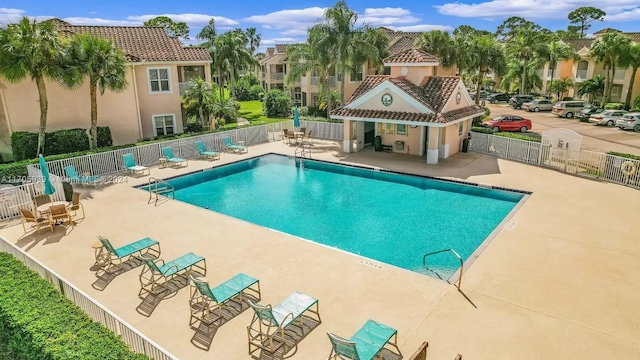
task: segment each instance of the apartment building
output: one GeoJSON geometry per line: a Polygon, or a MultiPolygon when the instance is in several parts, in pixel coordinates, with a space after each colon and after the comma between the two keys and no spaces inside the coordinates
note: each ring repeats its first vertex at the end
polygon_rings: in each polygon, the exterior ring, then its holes
{"type": "MultiPolygon", "coordinates": [[[[267,48],[265,55],[260,61],[260,71],[258,78],[266,91],[274,89],[289,89],[293,101],[302,106],[316,106],[320,104],[318,83],[319,79],[318,75],[311,72],[294,84],[286,85],[284,80],[290,67],[286,51],[288,45],[280,44],[267,48]]],[[[328,78],[330,90],[339,90],[343,81],[345,90],[344,99],[349,99],[367,76],[375,74],[376,69],[370,67],[364,63],[360,69],[344,74],[336,72],[328,78]]],[[[409,32],[395,31],[382,27],[389,37],[389,55],[392,56],[412,48],[416,40],[422,33],[418,32],[409,32]]],[[[436,73],[441,76],[456,75],[456,69],[438,67],[436,73]]]]}
{"type": "MultiPolygon", "coordinates": [[[[546,63],[544,67],[539,73],[543,81],[543,92],[547,89],[548,84],[554,79],[568,78],[573,81],[574,85],[568,92],[567,96],[577,97],[577,90],[580,84],[586,80],[592,79],[597,73],[606,78],[606,72],[603,64],[595,61],[590,54],[590,46],[596,39],[601,38],[604,33],[611,31],[619,31],[611,28],[607,28],[594,33],[594,38],[586,39],[565,40],[564,42],[575,50],[579,56],[579,60],[572,59],[559,61],[554,69],[549,67],[550,63],[546,63]]],[[[636,80],[634,84],[630,84],[631,77],[633,69],[618,66],[614,76],[611,97],[611,102],[624,102],[629,91],[632,91],[632,99],[640,94],[640,75],[637,74],[636,80]]],[[[634,42],[640,42],[640,32],[628,32],[623,34],[627,36],[634,42]]]]}

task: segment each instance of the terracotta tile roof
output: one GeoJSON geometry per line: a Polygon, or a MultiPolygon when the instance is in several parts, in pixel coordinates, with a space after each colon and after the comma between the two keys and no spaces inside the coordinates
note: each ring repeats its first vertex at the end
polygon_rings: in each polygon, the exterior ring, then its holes
{"type": "Polygon", "coordinates": [[[564,43],[570,46],[576,51],[578,51],[585,47],[589,48],[592,43],[593,43],[594,39],[572,39],[570,40],[563,40],[564,43]]]}
{"type": "Polygon", "coordinates": [[[478,116],[484,115],[484,110],[481,106],[473,105],[472,106],[468,106],[443,113],[439,114],[433,122],[442,123],[447,123],[459,119],[475,115],[478,116]]]}
{"type": "Polygon", "coordinates": [[[429,99],[424,96],[424,91],[422,87],[416,85],[405,79],[401,77],[396,77],[387,79],[406,93],[430,109],[436,111],[431,107],[433,106],[429,103],[429,99]]]}
{"type": "Polygon", "coordinates": [[[622,33],[633,41],[633,42],[640,43],[640,32],[624,32],[626,33],[622,33]]]}
{"type": "Polygon", "coordinates": [[[420,37],[422,33],[420,32],[409,32],[394,31],[388,32],[389,40],[389,54],[393,55],[406,50],[414,47],[416,39],[420,37]]]}
{"type": "Polygon", "coordinates": [[[163,27],[101,26],[77,26],[61,21],[56,21],[56,24],[61,32],[72,33],[85,33],[89,34],[112,41],[116,47],[120,48],[130,60],[139,61],[143,60],[152,61],[199,61],[210,62],[211,58],[207,50],[203,48],[191,47],[185,47],[176,39],[170,38],[163,27]]]}
{"type": "Polygon", "coordinates": [[[276,52],[279,53],[286,53],[286,50],[288,45],[286,44],[276,44],[275,47],[276,52]]]}
{"type": "Polygon", "coordinates": [[[388,57],[383,60],[384,63],[415,63],[438,62],[439,60],[437,57],[421,50],[412,48],[402,51],[388,57]]]}
{"type": "Polygon", "coordinates": [[[434,114],[405,112],[389,111],[379,110],[357,109],[351,109],[342,107],[331,112],[332,115],[341,116],[361,118],[366,118],[391,120],[413,121],[418,122],[429,122],[435,118],[434,114]]]}
{"type": "Polygon", "coordinates": [[[427,100],[431,107],[436,112],[440,112],[444,106],[446,102],[451,96],[462,78],[455,76],[442,76],[444,77],[434,76],[424,80],[422,85],[423,95],[427,100]]]}
{"type": "Polygon", "coordinates": [[[604,34],[602,33],[611,32],[621,32],[621,31],[616,29],[607,27],[607,28],[602,29],[593,33],[595,35],[604,34]]]}
{"type": "Polygon", "coordinates": [[[275,48],[267,48],[267,57],[269,57],[273,56],[275,52],[275,48]]]}
{"type": "Polygon", "coordinates": [[[345,104],[345,105],[350,103],[378,85],[391,77],[388,75],[368,75],[364,80],[358,87],[351,96],[345,104]]]}

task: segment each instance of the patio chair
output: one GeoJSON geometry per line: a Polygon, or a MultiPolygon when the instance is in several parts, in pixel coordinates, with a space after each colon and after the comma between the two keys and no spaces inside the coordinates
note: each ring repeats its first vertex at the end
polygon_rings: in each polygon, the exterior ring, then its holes
{"type": "Polygon", "coordinates": [[[79,183],[84,186],[89,185],[98,186],[101,182],[101,178],[97,176],[79,175],[74,166],[71,165],[64,168],[66,174],[69,182],[74,183],[79,183]]]}
{"type": "Polygon", "coordinates": [[[108,239],[105,238],[98,235],[97,237],[103,246],[103,251],[106,251],[108,256],[104,256],[104,261],[100,262],[98,271],[101,270],[110,273],[117,269],[119,264],[130,259],[132,257],[138,257],[144,255],[150,255],[152,252],[156,258],[159,257],[161,251],[159,242],[148,237],[134,242],[118,248],[114,248],[108,239]]]}
{"type": "Polygon", "coordinates": [[[82,211],[82,218],[85,218],[85,213],[84,208],[80,200],[81,193],[77,192],[73,192],[71,204],[69,208],[70,211],[74,211],[74,215],[75,217],[77,215],[77,211],[81,209],[82,211]]]}
{"type": "Polygon", "coordinates": [[[177,166],[188,166],[188,162],[186,159],[175,157],[174,155],[171,147],[162,147],[162,152],[166,160],[170,163],[177,166]]]}
{"type": "Polygon", "coordinates": [[[394,346],[399,351],[397,344],[397,330],[372,320],[368,320],[363,327],[362,327],[348,340],[331,333],[327,333],[333,348],[328,359],[344,359],[363,360],[382,359],[381,352],[387,344],[394,346]],[[392,337],[395,340],[391,341],[392,337]]]}
{"type": "Polygon", "coordinates": [[[24,209],[20,209],[22,216],[21,221],[25,235],[28,232],[25,226],[25,223],[30,223],[32,228],[36,228],[35,229],[39,235],[40,229],[44,227],[50,227],[50,230],[53,231],[53,225],[48,218],[42,217],[36,217],[32,211],[24,209]]]}
{"type": "Polygon", "coordinates": [[[133,154],[129,153],[127,154],[123,154],[123,160],[125,168],[133,175],[138,175],[143,176],[145,171],[146,171],[149,176],[150,174],[150,169],[144,166],[137,165],[134,158],[133,154]]]}
{"type": "Polygon", "coordinates": [[[309,130],[309,131],[306,136],[306,139],[310,141],[311,143],[312,139],[312,130],[309,130]]]}
{"type": "Polygon", "coordinates": [[[321,322],[318,305],[318,300],[299,292],[295,292],[273,308],[271,305],[263,305],[255,303],[250,300],[247,301],[254,311],[254,315],[250,324],[247,328],[249,349],[249,356],[261,349],[271,353],[275,352],[285,344],[285,329],[289,326],[299,326],[303,335],[304,333],[303,313],[309,312],[316,315],[318,323],[321,322]]]}
{"type": "Polygon", "coordinates": [[[283,129],[283,132],[281,136],[281,138],[284,142],[288,137],[287,138],[288,134],[288,129],[283,129]]]}
{"type": "Polygon", "coordinates": [[[49,216],[49,220],[51,223],[55,223],[62,220],[63,225],[66,220],[70,224],[73,229],[74,225],[74,222],[72,218],[68,207],[64,203],[59,205],[55,205],[50,207],[49,216]]]}
{"type": "Polygon", "coordinates": [[[197,151],[204,159],[209,160],[213,160],[220,159],[220,154],[217,152],[212,151],[208,151],[203,141],[199,141],[194,144],[196,145],[195,146],[197,151]]]}
{"type": "Polygon", "coordinates": [[[34,196],[33,200],[35,204],[35,208],[36,207],[47,204],[52,202],[51,196],[50,195],[42,194],[43,195],[38,195],[34,196]]]}
{"type": "Polygon", "coordinates": [[[259,301],[261,296],[259,280],[242,273],[239,273],[232,278],[212,288],[209,285],[203,278],[191,275],[190,298],[190,303],[191,315],[189,325],[192,326],[198,322],[204,323],[208,325],[223,319],[222,308],[232,301],[242,307],[245,297],[249,296],[259,301]]]}
{"type": "Polygon", "coordinates": [[[297,142],[297,138],[295,134],[295,132],[291,131],[289,132],[287,132],[286,136],[288,144],[290,144],[292,139],[295,144],[297,142]]]}
{"type": "Polygon", "coordinates": [[[206,275],[206,262],[204,258],[193,253],[188,253],[166,263],[161,259],[156,259],[144,255],[140,256],[144,264],[143,268],[139,276],[141,288],[138,295],[142,297],[144,293],[159,294],[158,289],[170,290],[168,287],[170,281],[179,276],[188,275],[193,271],[195,273],[194,268],[199,270],[198,274],[202,276],[206,275]]]}
{"type": "Polygon", "coordinates": [[[246,146],[242,145],[237,145],[233,143],[230,137],[224,137],[226,138],[222,138],[223,144],[224,144],[227,151],[231,150],[231,151],[235,153],[236,152],[240,153],[244,152],[248,152],[248,148],[246,146]]]}

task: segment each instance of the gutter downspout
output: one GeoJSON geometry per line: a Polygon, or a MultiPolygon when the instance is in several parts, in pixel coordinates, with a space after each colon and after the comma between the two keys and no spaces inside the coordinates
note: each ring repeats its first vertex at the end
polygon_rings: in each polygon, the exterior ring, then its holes
{"type": "Polygon", "coordinates": [[[140,107],[138,93],[135,68],[136,64],[132,64],[132,74],[134,90],[134,94],[136,107],[136,112],[138,124],[139,132],[139,139],[144,139],[141,121],[140,107]]]}
{"type": "Polygon", "coordinates": [[[11,135],[13,131],[12,130],[11,122],[9,118],[8,111],[6,104],[6,101],[4,93],[4,92],[1,85],[0,88],[0,101],[2,102],[2,106],[4,111],[5,118],[9,133],[9,135],[11,135]]]}

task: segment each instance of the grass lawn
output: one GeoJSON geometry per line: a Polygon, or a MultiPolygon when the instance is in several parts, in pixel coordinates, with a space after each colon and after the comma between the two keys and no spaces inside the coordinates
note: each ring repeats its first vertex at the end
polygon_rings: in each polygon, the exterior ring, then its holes
{"type": "MultiPolygon", "coordinates": [[[[246,119],[253,125],[257,125],[262,124],[279,122],[283,121],[290,120],[289,118],[269,118],[263,115],[263,111],[262,102],[258,100],[253,101],[240,101],[240,105],[239,116],[246,119]]],[[[237,123],[230,123],[221,127],[226,130],[235,128],[239,127],[237,123]]]]}

